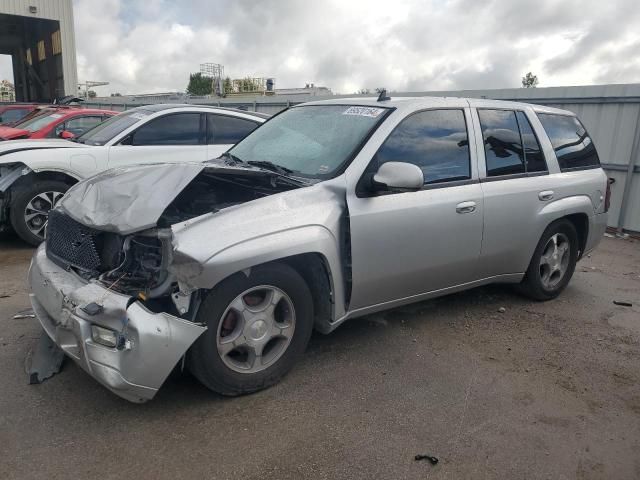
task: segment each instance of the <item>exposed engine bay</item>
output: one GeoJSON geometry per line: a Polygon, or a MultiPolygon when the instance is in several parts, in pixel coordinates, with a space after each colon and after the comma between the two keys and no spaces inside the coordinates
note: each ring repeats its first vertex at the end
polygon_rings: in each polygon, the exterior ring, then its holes
{"type": "Polygon", "coordinates": [[[215,169],[204,169],[192,179],[164,210],[156,222],[158,226],[129,234],[123,234],[89,227],[73,219],[61,208],[52,210],[49,217],[46,242],[47,256],[62,268],[72,270],[87,280],[96,279],[110,289],[144,300],[168,297],[176,288],[176,281],[168,268],[172,261],[173,250],[171,225],[277,193],[297,188],[302,185],[281,176],[255,169],[223,171],[215,169]]]}

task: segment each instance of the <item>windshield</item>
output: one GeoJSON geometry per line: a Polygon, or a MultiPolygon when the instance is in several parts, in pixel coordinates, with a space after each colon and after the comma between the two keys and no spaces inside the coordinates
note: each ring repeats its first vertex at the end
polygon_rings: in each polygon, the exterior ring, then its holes
{"type": "Polygon", "coordinates": [[[33,133],[54,122],[58,120],[64,116],[64,113],[59,113],[54,110],[45,110],[39,115],[31,118],[16,125],[15,124],[15,128],[26,130],[33,133]]]}
{"type": "Polygon", "coordinates": [[[341,105],[312,105],[292,108],[273,118],[257,129],[229,151],[232,155],[245,162],[270,162],[293,171],[293,175],[318,179],[332,178],[360,144],[381,120],[388,109],[383,108],[341,105]]]}
{"type": "Polygon", "coordinates": [[[136,109],[124,112],[112,117],[89,130],[77,138],[76,141],[84,144],[98,146],[103,145],[119,134],[151,113],[144,110],[136,109]]]}

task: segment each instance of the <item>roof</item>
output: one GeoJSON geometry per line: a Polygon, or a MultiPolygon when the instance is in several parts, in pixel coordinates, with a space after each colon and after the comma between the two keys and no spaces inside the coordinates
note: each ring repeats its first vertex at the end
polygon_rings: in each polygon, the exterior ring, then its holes
{"type": "Polygon", "coordinates": [[[301,105],[356,105],[363,106],[393,108],[411,110],[419,108],[460,106],[461,102],[467,103],[468,105],[474,107],[515,108],[531,107],[535,112],[555,113],[574,116],[572,112],[565,110],[520,102],[471,98],[457,97],[431,97],[427,96],[419,97],[395,97],[391,96],[388,100],[378,101],[376,97],[364,97],[341,98],[307,102],[301,105]]]}
{"type": "Polygon", "coordinates": [[[156,112],[173,109],[186,108],[194,108],[194,107],[212,110],[221,110],[244,114],[264,119],[270,118],[271,115],[263,113],[233,108],[223,107],[212,105],[186,104],[180,104],[173,103],[169,104],[154,104],[146,105],[127,110],[128,112],[133,110],[140,111],[142,110],[150,112],[156,112]]]}

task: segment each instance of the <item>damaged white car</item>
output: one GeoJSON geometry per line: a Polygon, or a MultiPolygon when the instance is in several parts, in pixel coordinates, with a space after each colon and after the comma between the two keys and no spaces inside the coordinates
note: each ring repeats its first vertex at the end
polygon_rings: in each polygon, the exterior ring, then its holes
{"type": "Polygon", "coordinates": [[[266,120],[270,115],[230,109],[193,105],[160,104],[140,107],[126,111],[107,120],[72,141],[56,139],[20,140],[0,142],[0,231],[11,228],[26,242],[36,246],[43,240],[49,211],[73,184],[106,169],[124,165],[174,161],[204,161],[217,157],[266,120]]]}
{"type": "Polygon", "coordinates": [[[117,395],[137,403],[152,399],[173,368],[185,366],[207,387],[226,396],[252,392],[275,384],[294,364],[307,345],[313,328],[327,334],[349,318],[493,282],[518,283],[523,292],[539,300],[553,299],[567,286],[579,258],[598,244],[606,226],[609,188],[590,137],[571,112],[524,104],[448,98],[382,98],[316,102],[294,107],[272,118],[217,160],[204,163],[165,164],[114,169],[73,186],[50,215],[46,242],[36,251],[29,273],[32,306],[47,335],[88,373],[117,395]]]}

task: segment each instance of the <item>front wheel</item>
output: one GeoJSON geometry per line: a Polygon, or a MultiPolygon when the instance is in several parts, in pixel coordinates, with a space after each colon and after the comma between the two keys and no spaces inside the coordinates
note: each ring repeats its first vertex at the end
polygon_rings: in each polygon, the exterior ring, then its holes
{"type": "Polygon", "coordinates": [[[523,281],[520,286],[520,291],[527,296],[536,300],[548,300],[557,297],[568,284],[574,272],[578,254],[578,239],[576,229],[570,221],[562,219],[550,224],[543,234],[537,246],[523,281]]]}
{"type": "Polygon", "coordinates": [[[44,240],[49,212],[64,195],[70,186],[63,182],[52,180],[34,182],[32,185],[15,190],[12,195],[10,211],[10,219],[13,228],[20,238],[32,245],[37,246],[44,240]]]}
{"type": "Polygon", "coordinates": [[[188,366],[193,375],[210,389],[221,394],[230,396],[249,393],[268,387],[276,383],[289,371],[306,348],[313,328],[313,307],[311,294],[304,280],[297,271],[286,265],[276,263],[251,269],[246,276],[244,272],[233,275],[209,292],[198,311],[196,321],[208,324],[208,329],[194,344],[188,355],[188,366]]]}

